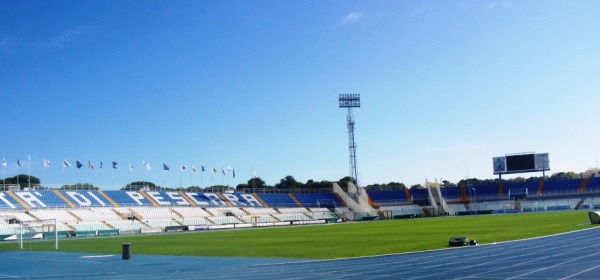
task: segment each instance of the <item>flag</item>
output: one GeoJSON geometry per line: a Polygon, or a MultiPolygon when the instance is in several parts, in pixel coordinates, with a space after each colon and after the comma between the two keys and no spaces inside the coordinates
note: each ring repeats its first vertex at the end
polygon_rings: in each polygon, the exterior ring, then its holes
{"type": "Polygon", "coordinates": [[[18,158],[17,163],[17,165],[20,167],[22,167],[21,163],[20,165],[20,161],[18,158]]]}
{"type": "Polygon", "coordinates": [[[213,167],[212,170],[213,173],[217,173],[217,169],[213,167]]]}
{"type": "Polygon", "coordinates": [[[235,177],[235,169],[232,169],[232,173],[234,179],[235,177]]]}
{"type": "Polygon", "coordinates": [[[206,170],[204,166],[201,166],[201,171],[203,172],[207,171],[206,170]]]}
{"type": "Polygon", "coordinates": [[[167,165],[163,163],[163,169],[167,171],[169,171],[170,170],[168,166],[167,165]]]}
{"type": "Polygon", "coordinates": [[[180,165],[180,171],[184,172],[185,170],[186,172],[186,166],[184,165],[180,165]]]}
{"type": "Polygon", "coordinates": [[[82,167],[82,164],[78,161],[76,161],[76,166],[78,169],[82,167]]]}
{"type": "Polygon", "coordinates": [[[147,162],[146,161],[145,166],[146,170],[149,171],[151,170],[151,167],[149,163],[147,162]]]}
{"type": "Polygon", "coordinates": [[[88,165],[89,169],[93,169],[92,170],[94,169],[93,163],[92,165],[90,161],[88,161],[88,165]]]}
{"type": "Polygon", "coordinates": [[[192,172],[196,172],[196,167],[193,165],[191,166],[192,172]]]}
{"type": "Polygon", "coordinates": [[[113,169],[117,169],[117,162],[112,161],[112,167],[113,169]]]}
{"type": "Polygon", "coordinates": [[[63,167],[71,167],[72,165],[66,160],[64,160],[63,163],[63,167]]]}
{"type": "Polygon", "coordinates": [[[134,170],[134,166],[130,163],[129,164],[129,170],[132,171],[134,170]]]}
{"type": "Polygon", "coordinates": [[[44,168],[46,168],[50,167],[50,161],[46,159],[44,161],[44,168]]]}
{"type": "Polygon", "coordinates": [[[101,160],[100,165],[100,169],[103,169],[103,163],[101,160]]]}
{"type": "Polygon", "coordinates": [[[226,175],[225,169],[223,167],[222,169],[222,174],[225,175],[226,175]]]}
{"type": "Polygon", "coordinates": [[[2,164],[3,167],[7,167],[7,163],[5,159],[3,159],[2,164]]]}

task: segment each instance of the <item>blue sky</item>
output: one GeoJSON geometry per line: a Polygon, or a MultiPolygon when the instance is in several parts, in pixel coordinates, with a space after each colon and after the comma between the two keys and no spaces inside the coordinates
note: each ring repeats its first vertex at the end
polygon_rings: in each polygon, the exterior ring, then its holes
{"type": "Polygon", "coordinates": [[[0,4],[0,129],[0,155],[8,162],[3,171],[7,177],[30,172],[47,184],[85,182],[116,189],[131,180],[146,180],[169,186],[228,184],[235,186],[252,178],[253,170],[270,185],[291,174],[298,180],[336,180],[348,175],[348,140],[345,110],[338,108],[338,93],[361,93],[362,107],[355,110],[358,169],[361,185],[398,181],[410,185],[441,178],[455,182],[466,177],[493,178],[492,157],[521,152],[549,152],[551,172],[582,171],[597,165],[600,135],[594,124],[600,117],[600,16],[600,3],[595,1],[11,1],[0,4]],[[220,168],[235,167],[237,177],[178,171],[180,164],[220,168]],[[63,160],[95,163],[95,170],[62,168],[63,160]],[[145,171],[141,162],[149,162],[153,170],[145,171]],[[118,170],[109,169],[111,161],[119,162],[118,170]],[[50,168],[43,168],[44,158],[51,161],[50,168]],[[162,171],[162,163],[169,164],[171,171],[162,171]],[[132,173],[126,166],[131,162],[135,168],[132,173]],[[98,168],[100,161],[104,162],[102,173],[98,168]],[[24,167],[15,165],[18,158],[24,167]]]}

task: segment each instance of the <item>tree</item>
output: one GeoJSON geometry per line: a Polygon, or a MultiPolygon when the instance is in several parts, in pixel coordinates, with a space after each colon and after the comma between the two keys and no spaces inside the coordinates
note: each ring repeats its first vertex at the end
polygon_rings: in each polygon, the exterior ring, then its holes
{"type": "Polygon", "coordinates": [[[249,180],[247,184],[248,186],[248,188],[252,188],[259,189],[267,187],[267,186],[264,180],[263,180],[259,177],[253,177],[253,178],[249,180]]]}
{"type": "Polygon", "coordinates": [[[70,185],[64,185],[59,189],[64,190],[98,190],[99,188],[94,186],[93,184],[85,183],[76,183],[78,184],[70,185]]]}
{"type": "Polygon", "coordinates": [[[146,189],[155,190],[158,188],[157,187],[154,183],[146,181],[134,181],[136,182],[132,182],[121,189],[124,190],[133,190],[146,189]]]}
{"type": "Polygon", "coordinates": [[[420,189],[424,189],[424,187],[420,184],[416,184],[414,185],[413,185],[409,188],[412,190],[420,189]]]}
{"type": "Polygon", "coordinates": [[[203,189],[201,187],[197,186],[190,186],[185,189],[185,191],[190,192],[201,192],[203,189]]]}
{"type": "Polygon", "coordinates": [[[240,191],[240,192],[245,189],[249,189],[249,188],[248,184],[244,183],[241,183],[236,186],[236,191],[240,191]]]}
{"type": "Polygon", "coordinates": [[[339,185],[344,191],[348,191],[348,182],[353,182],[355,186],[356,184],[356,180],[353,178],[349,176],[348,176],[341,178],[338,182],[339,185]]]}
{"type": "Polygon", "coordinates": [[[18,184],[20,189],[22,190],[30,186],[33,187],[40,184],[40,181],[37,177],[24,174],[20,174],[13,177],[6,178],[3,180],[3,184],[10,185],[16,185],[18,184]]]}
{"type": "Polygon", "coordinates": [[[281,179],[279,183],[275,185],[276,188],[281,189],[293,189],[300,188],[301,186],[301,184],[297,182],[293,176],[289,175],[282,179],[281,179]]]}
{"type": "Polygon", "coordinates": [[[305,188],[310,189],[326,189],[331,190],[333,186],[333,183],[329,181],[325,181],[317,182],[311,179],[309,180],[308,180],[304,186],[305,188]]]}

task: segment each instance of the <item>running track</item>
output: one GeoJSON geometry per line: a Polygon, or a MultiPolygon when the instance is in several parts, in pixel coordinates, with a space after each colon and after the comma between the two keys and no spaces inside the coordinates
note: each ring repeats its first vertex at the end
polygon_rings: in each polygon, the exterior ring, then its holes
{"type": "Polygon", "coordinates": [[[132,247],[133,255],[131,260],[122,260],[120,255],[100,256],[66,253],[14,252],[0,251],[0,279],[168,279],[368,279],[600,279],[600,226],[587,230],[541,238],[512,242],[435,251],[338,260],[309,260],[301,261],[276,259],[148,256],[135,255],[135,247],[132,247]]]}

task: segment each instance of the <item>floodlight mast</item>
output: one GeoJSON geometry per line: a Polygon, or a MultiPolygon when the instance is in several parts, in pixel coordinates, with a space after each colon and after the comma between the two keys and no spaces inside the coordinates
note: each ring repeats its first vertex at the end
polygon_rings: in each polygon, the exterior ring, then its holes
{"type": "Polygon", "coordinates": [[[339,108],[348,108],[347,123],[348,132],[349,138],[349,169],[350,177],[356,181],[357,188],[359,185],[356,156],[356,146],[354,138],[354,127],[355,123],[354,116],[352,112],[352,108],[360,108],[360,94],[339,94],[339,108]]]}

